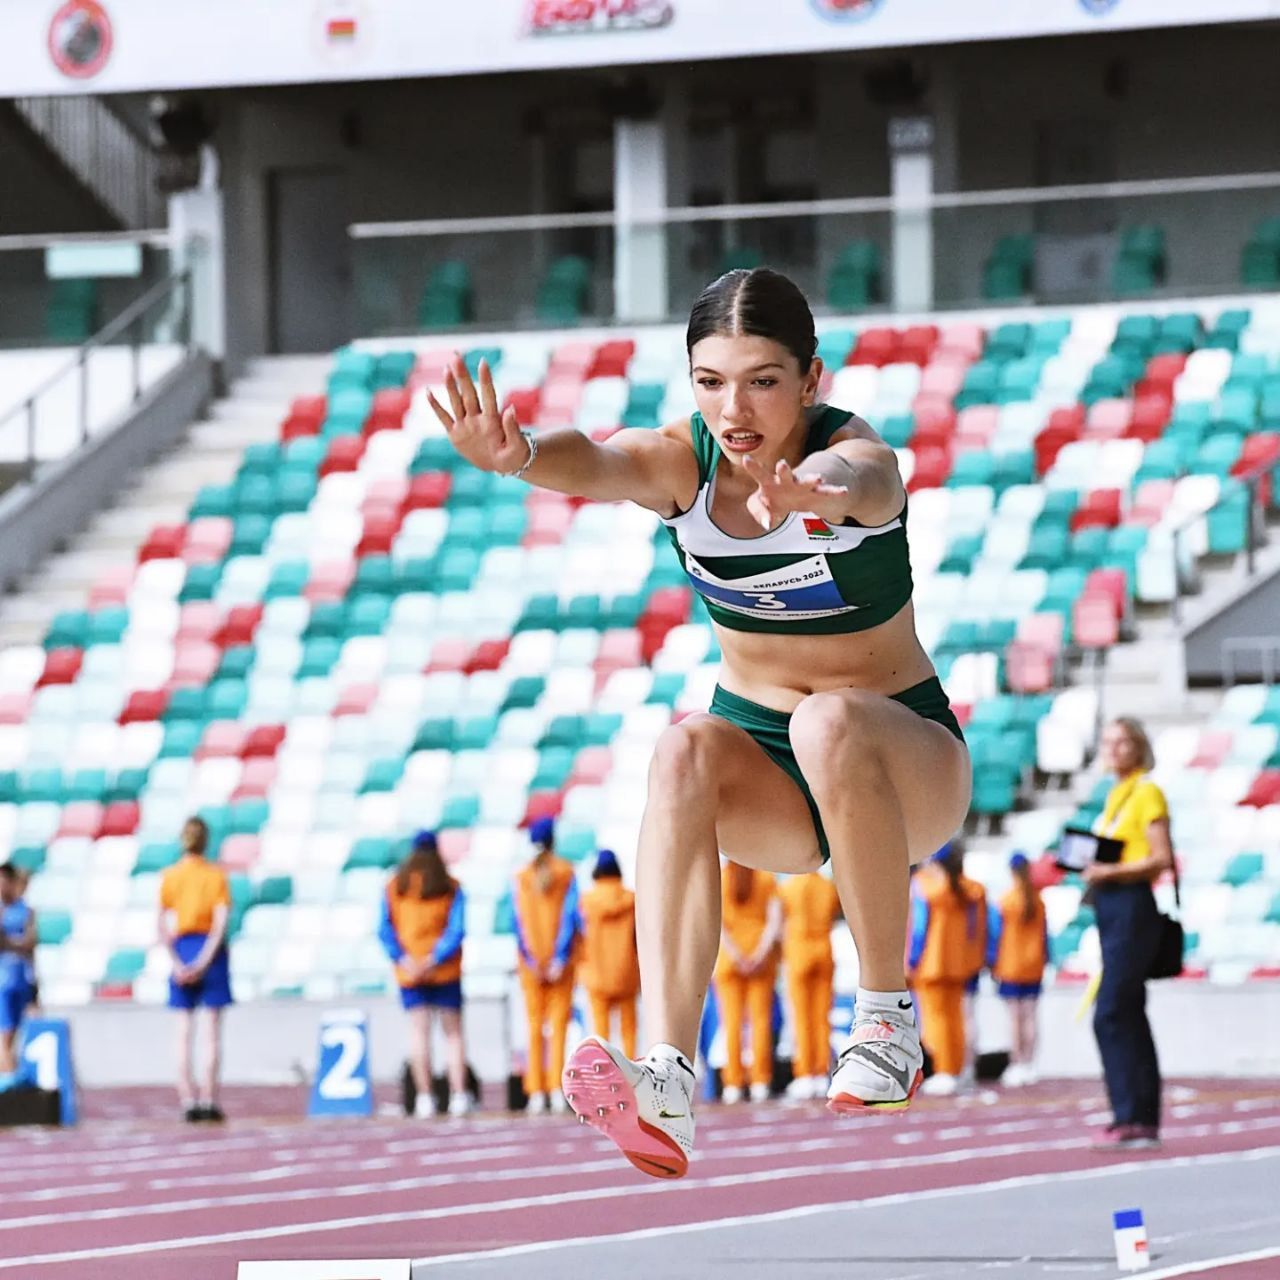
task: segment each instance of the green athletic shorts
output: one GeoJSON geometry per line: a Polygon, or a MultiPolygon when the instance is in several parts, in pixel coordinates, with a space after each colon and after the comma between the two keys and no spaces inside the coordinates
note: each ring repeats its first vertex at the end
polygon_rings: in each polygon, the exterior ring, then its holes
{"type": "MultiPolygon", "coordinates": [[[[790,714],[757,704],[717,686],[708,711],[745,730],[777,765],[797,784],[809,806],[823,861],[829,861],[830,849],[818,808],[794,755],[789,738],[790,714]]],[[[939,680],[933,677],[890,697],[925,719],[939,723],[963,743],[964,736],[939,680]]]]}

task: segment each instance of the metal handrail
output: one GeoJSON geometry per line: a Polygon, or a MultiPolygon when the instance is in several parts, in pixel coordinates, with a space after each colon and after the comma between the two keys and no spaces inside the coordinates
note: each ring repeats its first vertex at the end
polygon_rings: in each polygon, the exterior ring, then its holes
{"type": "MultiPolygon", "coordinates": [[[[1247,574],[1253,574],[1255,567],[1257,550],[1265,539],[1259,539],[1259,522],[1265,527],[1265,511],[1260,512],[1259,485],[1264,474],[1280,467],[1280,462],[1274,460],[1257,462],[1246,471],[1230,478],[1243,483],[1249,496],[1249,510],[1246,528],[1245,561],[1247,574]]],[[[1184,595],[1179,570],[1179,541],[1190,529],[1208,516],[1209,510],[1188,515],[1171,530],[1170,551],[1173,562],[1174,595],[1171,604],[1172,619],[1176,623],[1181,621],[1181,605],[1184,595]]]]}
{"type": "Polygon", "coordinates": [[[80,375],[78,414],[81,447],[89,440],[88,400],[88,358],[94,349],[104,346],[126,331],[130,332],[132,400],[135,404],[142,396],[141,363],[141,322],[158,304],[167,302],[179,291],[182,295],[180,343],[189,354],[193,345],[191,315],[191,273],[184,270],[155,284],[79,347],[74,357],[12,407],[0,412],[0,429],[19,415],[25,415],[27,422],[27,473],[29,478],[35,467],[36,406],[39,400],[76,369],[80,375]]]}
{"type": "Polygon", "coordinates": [[[615,211],[432,219],[353,223],[347,231],[356,240],[469,233],[599,228],[834,215],[914,212],[1011,205],[1032,205],[1053,201],[1215,193],[1280,188],[1280,171],[1243,174],[956,192],[937,192],[920,196],[880,196],[676,207],[633,212],[624,217],[615,211]]]}

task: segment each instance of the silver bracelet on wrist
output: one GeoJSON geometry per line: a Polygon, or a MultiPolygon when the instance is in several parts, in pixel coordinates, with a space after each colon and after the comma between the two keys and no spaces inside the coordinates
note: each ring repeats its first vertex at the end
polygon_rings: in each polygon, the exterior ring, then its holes
{"type": "Polygon", "coordinates": [[[536,459],[538,452],[537,436],[530,428],[522,428],[520,434],[529,447],[529,455],[521,467],[514,471],[501,473],[505,478],[522,478],[536,459]]]}

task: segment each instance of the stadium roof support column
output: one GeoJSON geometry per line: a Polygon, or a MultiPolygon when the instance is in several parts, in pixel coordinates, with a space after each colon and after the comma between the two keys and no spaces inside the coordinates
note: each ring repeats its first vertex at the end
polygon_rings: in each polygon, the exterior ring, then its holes
{"type": "Polygon", "coordinates": [[[933,215],[927,204],[934,191],[934,121],[926,115],[893,118],[889,124],[891,195],[894,205],[892,220],[892,306],[899,312],[924,312],[932,309],[934,297],[933,262],[933,215]]]}
{"type": "Polygon", "coordinates": [[[623,321],[660,321],[669,317],[669,281],[666,225],[637,219],[659,217],[669,206],[669,171],[668,136],[670,119],[660,115],[652,118],[617,118],[614,123],[614,207],[617,220],[615,230],[614,281],[616,319],[623,321]]]}

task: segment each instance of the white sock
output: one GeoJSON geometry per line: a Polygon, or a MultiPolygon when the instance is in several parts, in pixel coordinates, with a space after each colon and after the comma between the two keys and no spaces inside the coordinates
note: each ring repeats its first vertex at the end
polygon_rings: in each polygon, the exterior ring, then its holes
{"type": "Polygon", "coordinates": [[[653,1046],[646,1057],[664,1065],[677,1065],[692,1078],[695,1074],[693,1066],[677,1047],[669,1044],[660,1044],[653,1046]]]}
{"type": "Polygon", "coordinates": [[[864,1013],[881,1012],[891,1013],[898,1019],[906,1018],[914,1024],[916,1020],[914,1004],[911,994],[908,990],[888,992],[873,992],[858,986],[855,997],[855,1015],[864,1013]]]}

